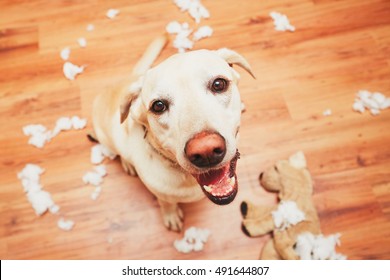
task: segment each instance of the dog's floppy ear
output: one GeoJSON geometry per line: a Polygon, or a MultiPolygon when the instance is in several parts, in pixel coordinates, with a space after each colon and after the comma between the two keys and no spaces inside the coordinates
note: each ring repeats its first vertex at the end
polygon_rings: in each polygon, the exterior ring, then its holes
{"type": "Polygon", "coordinates": [[[125,88],[126,91],[129,91],[125,95],[121,101],[120,106],[120,120],[121,124],[126,120],[129,114],[130,108],[132,104],[139,95],[140,91],[141,92],[143,80],[141,76],[137,81],[132,83],[128,88],[125,88]]]}
{"type": "Polygon", "coordinates": [[[241,67],[249,73],[252,77],[256,79],[255,75],[253,73],[249,64],[243,56],[232,50],[225,48],[221,48],[216,51],[217,54],[226,61],[229,65],[235,64],[241,67]]]}

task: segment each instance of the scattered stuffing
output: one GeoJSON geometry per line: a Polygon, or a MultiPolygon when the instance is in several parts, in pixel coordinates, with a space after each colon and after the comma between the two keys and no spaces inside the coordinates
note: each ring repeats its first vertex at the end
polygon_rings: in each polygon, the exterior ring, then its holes
{"type": "Polygon", "coordinates": [[[286,30],[293,32],[295,31],[295,27],[290,24],[289,20],[286,15],[281,14],[277,12],[272,12],[271,11],[270,16],[274,21],[275,30],[280,31],[288,31],[286,30]]]}
{"type": "Polygon", "coordinates": [[[28,143],[29,144],[34,146],[38,148],[43,148],[44,144],[50,141],[51,137],[51,132],[46,129],[46,127],[40,124],[30,124],[32,125],[27,125],[23,127],[23,131],[24,135],[29,136],[30,136],[28,143]]]}
{"type": "Polygon", "coordinates": [[[296,225],[297,224],[305,219],[305,214],[298,208],[297,204],[293,201],[280,201],[279,205],[277,210],[272,212],[272,214],[275,226],[281,230],[284,230],[292,225],[296,225]]]}
{"type": "Polygon", "coordinates": [[[177,251],[181,252],[182,253],[189,253],[192,251],[199,251],[203,250],[204,245],[207,241],[210,234],[210,231],[207,229],[201,229],[194,227],[190,227],[190,228],[186,230],[183,239],[179,240],[175,240],[174,245],[177,251]]]}
{"type": "MultiPolygon", "coordinates": [[[[213,29],[209,26],[205,26],[201,27],[195,32],[194,32],[192,40],[188,38],[193,31],[186,22],[181,24],[176,21],[171,21],[166,27],[166,31],[170,34],[175,34],[176,36],[173,42],[173,47],[177,49],[179,53],[182,53],[193,48],[194,42],[209,37],[213,34],[213,29]]],[[[200,23],[201,18],[209,18],[210,15],[207,9],[202,5],[200,0],[174,0],[174,3],[179,7],[182,12],[187,12],[195,19],[196,23],[200,23]]]]}
{"type": "Polygon", "coordinates": [[[62,49],[60,53],[61,58],[65,61],[67,61],[69,59],[71,51],[69,47],[66,47],[62,49]]]}
{"type": "Polygon", "coordinates": [[[77,116],[73,116],[71,119],[73,129],[76,130],[80,130],[85,128],[87,123],[87,119],[81,119],[81,118],[77,116]]]}
{"type": "Polygon", "coordinates": [[[370,111],[372,115],[376,115],[380,114],[381,110],[384,110],[390,107],[390,98],[388,98],[381,93],[377,92],[372,93],[366,90],[360,90],[356,95],[356,97],[353,106],[353,110],[361,113],[365,113],[365,109],[371,110],[370,111]]]}
{"type": "Polygon", "coordinates": [[[30,136],[28,143],[38,148],[43,148],[44,145],[56,136],[62,131],[73,129],[77,130],[85,128],[87,121],[86,119],[82,119],[77,116],[70,117],[62,117],[57,120],[55,128],[51,131],[44,126],[40,124],[35,124],[27,125],[23,127],[23,132],[26,136],[30,136]]]}
{"type": "Polygon", "coordinates": [[[297,237],[297,242],[295,246],[295,251],[301,260],[345,260],[347,256],[337,253],[335,250],[336,245],[340,246],[340,235],[339,233],[327,236],[319,235],[316,236],[311,233],[303,233],[297,237]]]}
{"type": "Polygon", "coordinates": [[[193,33],[193,41],[188,37],[192,34],[193,30],[189,28],[189,24],[185,22],[181,24],[176,21],[171,21],[166,27],[166,31],[170,34],[175,34],[176,36],[173,42],[173,46],[181,53],[193,48],[194,41],[198,41],[204,38],[212,36],[213,30],[210,26],[203,26],[193,33]]]}
{"type": "Polygon", "coordinates": [[[211,36],[213,33],[213,29],[209,26],[201,26],[193,35],[193,39],[194,41],[198,41],[204,38],[211,37],[211,36]]]}
{"type": "Polygon", "coordinates": [[[202,18],[209,18],[210,14],[208,10],[203,6],[200,0],[174,0],[174,2],[179,8],[182,12],[186,12],[187,11],[190,15],[197,22],[195,23],[199,23],[202,18]]]}
{"type": "Polygon", "coordinates": [[[99,164],[107,157],[110,159],[114,159],[116,156],[116,154],[115,154],[106,147],[101,144],[97,144],[91,148],[91,163],[95,164],[99,164]]]}
{"type": "Polygon", "coordinates": [[[57,213],[59,210],[59,206],[55,204],[51,197],[50,193],[42,190],[42,186],[40,184],[40,176],[45,170],[37,165],[33,164],[27,164],[22,171],[17,174],[17,176],[21,181],[23,187],[28,199],[36,213],[39,216],[43,214],[48,210],[52,213],[57,213]]]}
{"type": "Polygon", "coordinates": [[[185,23],[180,24],[180,23],[176,21],[171,21],[166,27],[166,31],[170,34],[176,34],[176,38],[173,42],[173,46],[181,53],[193,48],[193,42],[188,38],[192,31],[189,27],[189,24],[185,22],[185,23]]]}
{"type": "Polygon", "coordinates": [[[108,243],[111,244],[113,243],[113,238],[112,237],[108,237],[107,240],[108,243]]]}
{"type": "Polygon", "coordinates": [[[103,177],[107,175],[106,169],[104,165],[94,166],[94,171],[88,171],[87,174],[86,172],[82,178],[83,182],[86,184],[90,184],[96,187],[100,186],[103,181],[103,177]]]}
{"type": "Polygon", "coordinates": [[[88,24],[86,28],[87,31],[90,32],[94,31],[95,30],[95,26],[92,24],[88,24]]]}
{"type": "Polygon", "coordinates": [[[110,19],[114,19],[120,12],[119,10],[115,9],[110,9],[106,12],[106,16],[110,19]]]}
{"type": "Polygon", "coordinates": [[[289,160],[289,164],[295,168],[300,169],[306,168],[307,166],[306,159],[304,154],[302,151],[298,151],[298,152],[290,156],[288,160],[289,160]]]}
{"type": "Polygon", "coordinates": [[[332,114],[332,110],[331,109],[327,109],[323,112],[323,116],[331,116],[332,114]]]}
{"type": "Polygon", "coordinates": [[[64,218],[60,218],[57,223],[57,226],[61,229],[65,231],[69,231],[72,230],[72,229],[74,225],[74,221],[70,220],[65,220],[64,218]]]}
{"type": "Polygon", "coordinates": [[[74,117],[62,117],[57,120],[56,125],[52,133],[52,137],[53,137],[59,134],[59,132],[63,131],[72,130],[70,129],[79,130],[85,128],[87,121],[86,119],[81,119],[77,116],[72,116],[74,117]]]}
{"type": "Polygon", "coordinates": [[[74,80],[77,75],[82,73],[84,70],[84,66],[79,66],[75,65],[68,61],[64,63],[63,68],[63,72],[66,78],[70,80],[74,80]]]}
{"type": "Polygon", "coordinates": [[[82,37],[77,40],[77,41],[80,47],[85,48],[87,45],[87,40],[83,37],[82,37]]]}

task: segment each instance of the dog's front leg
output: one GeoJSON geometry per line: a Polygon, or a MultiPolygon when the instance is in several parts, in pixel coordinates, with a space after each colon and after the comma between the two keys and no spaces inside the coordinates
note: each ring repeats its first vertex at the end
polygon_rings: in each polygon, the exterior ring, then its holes
{"type": "Polygon", "coordinates": [[[177,203],[170,203],[160,199],[158,199],[158,203],[159,202],[164,224],[168,229],[175,231],[181,231],[183,226],[183,221],[184,217],[182,209],[181,209],[177,203]]]}
{"type": "Polygon", "coordinates": [[[137,176],[137,172],[133,165],[131,164],[121,157],[120,160],[121,160],[121,164],[126,173],[130,175],[131,176],[135,177],[137,176]]]}

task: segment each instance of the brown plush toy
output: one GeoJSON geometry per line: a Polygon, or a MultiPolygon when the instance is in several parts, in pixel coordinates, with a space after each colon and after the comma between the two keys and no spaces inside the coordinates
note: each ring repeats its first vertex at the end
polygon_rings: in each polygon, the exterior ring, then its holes
{"type": "MultiPolygon", "coordinates": [[[[278,161],[275,165],[259,175],[260,185],[269,191],[277,192],[280,200],[280,204],[275,206],[257,206],[244,200],[241,205],[241,212],[244,218],[242,226],[245,233],[251,237],[260,236],[272,232],[273,238],[266,243],[259,258],[262,259],[288,259],[292,260],[302,258],[296,253],[297,239],[301,233],[303,237],[308,236],[308,242],[303,242],[301,246],[310,247],[316,237],[321,235],[320,225],[318,215],[312,200],[313,187],[311,175],[306,167],[306,161],[302,152],[298,152],[287,160],[278,161]]],[[[313,253],[310,248],[299,248],[310,254],[307,258],[311,258],[313,253]]],[[[334,244],[338,243],[338,236],[333,238],[334,244]]],[[[327,259],[332,257],[325,256],[327,259]]],[[[336,258],[341,255],[336,256],[332,255],[336,258]]]]}

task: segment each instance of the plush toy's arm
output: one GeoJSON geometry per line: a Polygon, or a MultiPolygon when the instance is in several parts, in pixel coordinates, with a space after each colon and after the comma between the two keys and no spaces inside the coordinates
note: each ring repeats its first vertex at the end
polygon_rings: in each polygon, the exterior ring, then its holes
{"type": "Polygon", "coordinates": [[[241,211],[243,218],[242,227],[244,232],[249,236],[254,237],[266,234],[270,232],[274,229],[274,224],[272,215],[272,211],[275,210],[275,207],[263,206],[256,206],[249,202],[244,201],[241,205],[241,211]]]}

